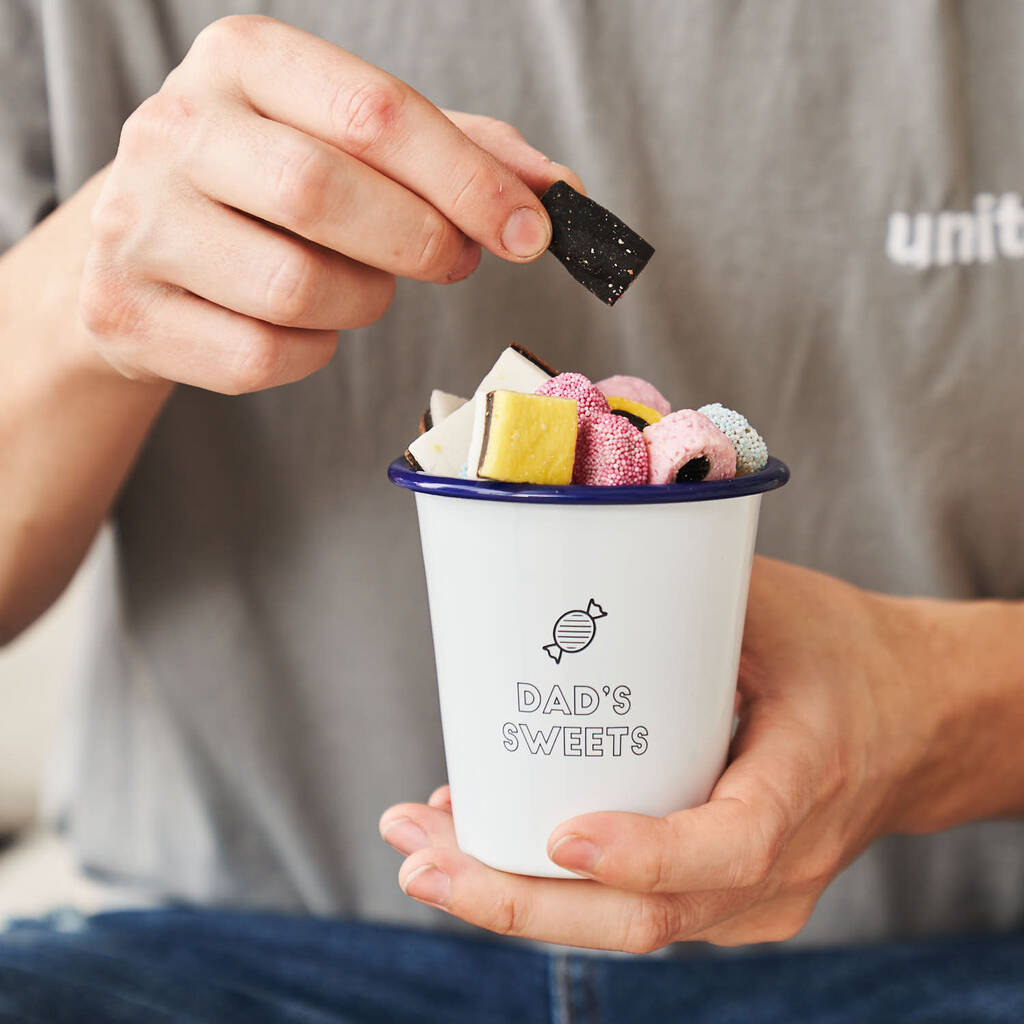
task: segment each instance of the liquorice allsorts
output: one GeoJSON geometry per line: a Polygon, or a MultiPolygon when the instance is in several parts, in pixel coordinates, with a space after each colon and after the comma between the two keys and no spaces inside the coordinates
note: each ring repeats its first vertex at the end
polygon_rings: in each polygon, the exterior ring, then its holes
{"type": "Polygon", "coordinates": [[[608,305],[614,305],[636,279],[655,251],[649,243],[608,210],[575,190],[564,181],[558,181],[545,192],[541,200],[551,219],[553,232],[549,250],[579,283],[608,305]]]}

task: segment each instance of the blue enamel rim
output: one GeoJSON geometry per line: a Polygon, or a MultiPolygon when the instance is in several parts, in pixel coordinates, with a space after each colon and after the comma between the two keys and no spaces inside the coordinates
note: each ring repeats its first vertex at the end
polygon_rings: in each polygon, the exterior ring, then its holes
{"type": "Polygon", "coordinates": [[[629,486],[589,486],[575,485],[559,486],[525,485],[434,476],[412,470],[403,457],[395,460],[388,467],[388,476],[392,483],[413,491],[446,497],[481,500],[553,504],[598,505],[614,504],[623,505],[716,500],[762,493],[776,489],[786,484],[790,476],[789,468],[777,458],[769,457],[766,467],[760,472],[727,480],[657,485],[629,486]]]}

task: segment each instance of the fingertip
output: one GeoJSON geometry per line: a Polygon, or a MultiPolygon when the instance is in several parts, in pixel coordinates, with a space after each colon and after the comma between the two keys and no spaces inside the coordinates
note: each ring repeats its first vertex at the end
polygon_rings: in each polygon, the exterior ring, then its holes
{"type": "Polygon", "coordinates": [[[398,883],[402,890],[406,891],[408,881],[425,867],[433,865],[436,859],[433,855],[434,851],[433,847],[426,847],[412,853],[402,862],[398,874],[398,883]]]}
{"type": "Polygon", "coordinates": [[[388,827],[400,818],[408,816],[403,809],[407,806],[400,804],[387,808],[381,815],[378,822],[378,831],[383,839],[388,827]]]}
{"type": "Polygon", "coordinates": [[[427,802],[429,806],[438,809],[445,809],[451,807],[450,786],[446,784],[435,789],[430,795],[427,802]]]}
{"type": "Polygon", "coordinates": [[[557,171],[557,175],[553,178],[551,184],[559,180],[565,181],[568,184],[576,191],[583,195],[587,195],[587,190],[581,178],[567,166],[559,164],[553,164],[554,169],[557,171]]]}
{"type": "Polygon", "coordinates": [[[424,817],[425,805],[414,802],[406,802],[393,805],[383,812],[379,821],[379,827],[382,833],[391,824],[400,819],[418,820],[424,817]]]}
{"type": "Polygon", "coordinates": [[[322,350],[319,365],[316,366],[316,370],[322,369],[332,361],[337,352],[338,347],[340,343],[340,333],[336,330],[327,330],[318,332],[322,346],[322,350]]]}
{"type": "Polygon", "coordinates": [[[500,241],[506,258],[510,258],[518,262],[529,262],[539,257],[550,245],[552,234],[552,226],[546,211],[539,206],[521,206],[512,212],[501,231],[500,241]]]}
{"type": "Polygon", "coordinates": [[[478,267],[482,257],[482,248],[479,243],[467,238],[461,255],[458,262],[449,273],[447,277],[447,283],[453,284],[464,280],[470,276],[478,267]]]}
{"type": "Polygon", "coordinates": [[[566,869],[588,878],[594,875],[603,856],[603,852],[596,844],[581,836],[571,833],[564,835],[549,847],[548,856],[553,862],[566,869]]]}
{"type": "Polygon", "coordinates": [[[596,830],[595,826],[599,826],[600,822],[596,820],[602,812],[596,812],[591,814],[580,815],[562,822],[551,832],[547,841],[546,851],[549,857],[562,841],[571,837],[587,836],[592,837],[596,830]]]}
{"type": "Polygon", "coordinates": [[[428,866],[436,868],[451,877],[456,876],[465,856],[459,851],[436,845],[430,845],[419,849],[407,856],[400,867],[398,879],[401,887],[405,892],[410,878],[428,866]]]}

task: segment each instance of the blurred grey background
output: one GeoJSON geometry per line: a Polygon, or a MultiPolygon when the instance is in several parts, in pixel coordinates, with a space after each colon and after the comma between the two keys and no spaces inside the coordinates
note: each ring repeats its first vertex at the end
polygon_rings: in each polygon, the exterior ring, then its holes
{"type": "MultiPolygon", "coordinates": [[[[5,920],[71,906],[87,911],[131,901],[126,897],[81,875],[66,847],[46,818],[59,735],[77,665],[77,658],[88,629],[88,605],[97,552],[95,548],[61,598],[37,623],[0,652],[0,928],[5,920]]],[[[109,543],[103,534],[97,544],[109,543]]]]}

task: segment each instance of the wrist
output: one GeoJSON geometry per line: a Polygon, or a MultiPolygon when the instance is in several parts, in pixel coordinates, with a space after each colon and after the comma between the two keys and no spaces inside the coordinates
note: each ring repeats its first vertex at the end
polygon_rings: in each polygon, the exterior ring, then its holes
{"type": "Polygon", "coordinates": [[[1024,814],[1024,675],[1024,606],[1008,602],[881,598],[890,650],[894,652],[892,678],[881,680],[879,686],[900,692],[900,701],[879,701],[893,708],[886,730],[900,754],[890,804],[886,831],[920,834],[938,831],[976,820],[1024,814]]]}
{"type": "Polygon", "coordinates": [[[118,390],[126,395],[133,392],[141,398],[145,396],[162,403],[175,387],[175,382],[163,378],[134,376],[118,367],[103,354],[92,333],[83,321],[76,308],[72,320],[62,338],[59,358],[65,377],[101,388],[118,390]]]}
{"type": "Polygon", "coordinates": [[[7,254],[0,282],[0,316],[9,339],[22,339],[20,392],[29,393],[42,389],[56,392],[68,387],[88,387],[162,403],[174,385],[164,380],[134,380],[114,366],[103,356],[81,315],[79,293],[88,250],[92,207],[107,175],[105,170],[98,173],[7,254]],[[25,301],[26,294],[35,296],[31,304],[25,301]]]}

